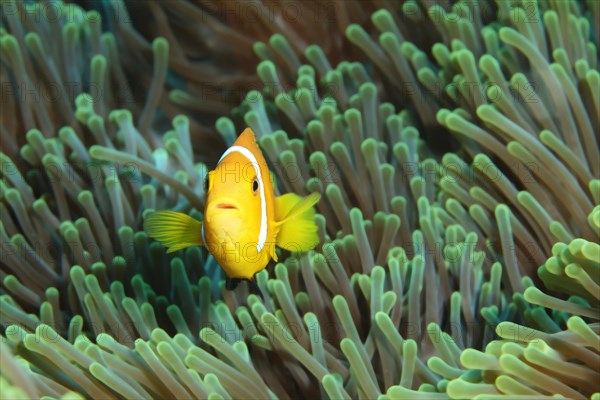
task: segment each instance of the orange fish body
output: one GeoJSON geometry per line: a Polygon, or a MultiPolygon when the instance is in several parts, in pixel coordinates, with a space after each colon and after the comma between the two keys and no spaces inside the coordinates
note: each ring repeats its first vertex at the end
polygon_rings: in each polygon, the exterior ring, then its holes
{"type": "Polygon", "coordinates": [[[204,216],[204,243],[230,278],[249,278],[257,272],[263,269],[271,258],[275,258],[275,194],[266,162],[255,141],[253,133],[250,129],[246,129],[228,150],[224,153],[215,169],[208,174],[208,186],[204,216]]]}
{"type": "Polygon", "coordinates": [[[170,211],[158,211],[149,215],[146,219],[144,227],[149,236],[159,240],[170,252],[194,245],[205,245],[230,278],[251,280],[255,274],[265,268],[271,259],[277,260],[275,245],[293,251],[308,251],[318,244],[317,226],[314,221],[314,204],[321,198],[317,192],[303,198],[292,193],[276,197],[267,164],[256,142],[252,130],[247,128],[221,157],[215,169],[208,173],[204,219],[203,223],[183,214],[170,211]]]}

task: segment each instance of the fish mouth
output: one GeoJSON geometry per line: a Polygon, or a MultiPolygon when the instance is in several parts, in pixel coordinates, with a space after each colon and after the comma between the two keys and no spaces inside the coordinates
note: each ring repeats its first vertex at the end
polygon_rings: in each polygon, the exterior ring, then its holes
{"type": "Polygon", "coordinates": [[[239,209],[234,205],[230,203],[218,203],[215,207],[216,209],[229,210],[235,210],[239,209]]]}

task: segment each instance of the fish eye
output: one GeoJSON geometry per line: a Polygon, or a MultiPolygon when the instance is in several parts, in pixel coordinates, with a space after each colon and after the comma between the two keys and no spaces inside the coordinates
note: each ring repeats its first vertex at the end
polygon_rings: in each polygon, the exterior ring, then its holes
{"type": "Polygon", "coordinates": [[[258,181],[256,177],[255,177],[253,181],[252,188],[253,188],[253,192],[256,193],[259,187],[258,181]]]}

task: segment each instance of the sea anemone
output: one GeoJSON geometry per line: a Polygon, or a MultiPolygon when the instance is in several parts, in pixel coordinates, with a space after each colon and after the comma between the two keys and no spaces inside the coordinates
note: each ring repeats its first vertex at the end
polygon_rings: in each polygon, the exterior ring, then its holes
{"type": "Polygon", "coordinates": [[[3,14],[0,42],[3,58],[0,76],[9,100],[2,116],[0,263],[0,397],[5,398],[377,398],[579,398],[599,396],[600,318],[600,156],[596,134],[600,129],[597,53],[599,4],[595,3],[529,1],[488,3],[408,2],[396,8],[376,10],[352,1],[340,8],[351,13],[333,27],[304,32],[309,23],[234,27],[204,11],[223,11],[214,4],[147,5],[160,37],[145,39],[157,32],[140,28],[141,5],[117,2],[97,12],[58,2],[62,18],[35,20],[30,17],[47,5],[6,2],[21,14],[3,14]],[[316,217],[321,242],[313,252],[287,254],[256,277],[262,298],[242,288],[226,291],[219,266],[205,249],[191,248],[169,255],[141,229],[144,216],[156,209],[173,209],[200,217],[204,200],[203,180],[216,149],[230,144],[245,125],[254,129],[281,193],[323,193],[316,217]],[[222,89],[251,89],[229,114],[230,98],[208,106],[199,101],[197,71],[204,71],[222,89]],[[36,101],[22,87],[65,88],[70,81],[83,82],[70,99],[36,101]],[[129,102],[113,94],[130,81],[149,94],[129,102]],[[259,63],[253,76],[249,53],[223,47],[234,40],[247,47],[249,40],[261,40],[252,46],[259,63]],[[202,15],[210,17],[197,30],[175,27],[202,15]],[[427,23],[436,27],[420,38],[409,28],[427,23]],[[240,68],[219,69],[232,59],[244,60],[240,68]],[[193,63],[196,39],[204,43],[193,63]],[[205,126],[216,113],[215,132],[205,126]],[[328,40],[319,39],[329,28],[335,34],[328,40]],[[360,14],[373,11],[370,23],[360,14]],[[128,18],[113,18],[120,9],[128,18]],[[49,31],[63,39],[52,42],[49,31]]]}

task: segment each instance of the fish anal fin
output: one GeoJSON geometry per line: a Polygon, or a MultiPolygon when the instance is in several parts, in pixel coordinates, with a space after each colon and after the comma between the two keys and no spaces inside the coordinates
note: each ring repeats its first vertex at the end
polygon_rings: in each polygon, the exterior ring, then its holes
{"type": "Polygon", "coordinates": [[[262,292],[255,279],[253,278],[248,280],[248,288],[250,293],[253,294],[258,295],[264,302],[264,297],[262,292]]]}
{"type": "Polygon", "coordinates": [[[187,247],[202,245],[202,238],[201,236],[202,224],[203,223],[185,214],[172,211],[165,210],[161,211],[157,211],[147,216],[144,222],[144,229],[149,236],[157,240],[167,248],[167,253],[171,253],[187,247]]]}
{"type": "Polygon", "coordinates": [[[230,291],[235,290],[238,285],[242,280],[243,279],[237,278],[230,278],[228,277],[227,276],[225,285],[226,289],[230,291]]]}
{"type": "Polygon", "coordinates": [[[314,220],[316,210],[312,207],[320,200],[320,193],[314,193],[304,198],[293,193],[289,193],[275,198],[275,217],[278,230],[276,240],[278,246],[287,250],[295,252],[302,251],[307,251],[312,249],[319,243],[318,228],[314,220]]]}

